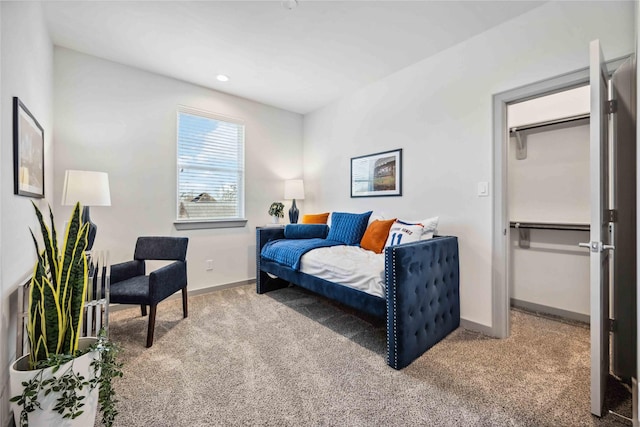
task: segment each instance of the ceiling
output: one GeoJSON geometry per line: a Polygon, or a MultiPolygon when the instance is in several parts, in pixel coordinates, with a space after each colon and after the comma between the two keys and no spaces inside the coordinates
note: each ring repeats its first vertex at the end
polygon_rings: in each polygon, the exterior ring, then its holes
{"type": "Polygon", "coordinates": [[[60,46],[303,114],[313,111],[340,97],[541,5],[540,1],[323,1],[299,0],[297,7],[286,9],[280,0],[264,1],[57,1],[44,3],[46,18],[54,43],[60,46]],[[216,80],[216,74],[227,74],[231,80],[223,83],[216,80]]]}

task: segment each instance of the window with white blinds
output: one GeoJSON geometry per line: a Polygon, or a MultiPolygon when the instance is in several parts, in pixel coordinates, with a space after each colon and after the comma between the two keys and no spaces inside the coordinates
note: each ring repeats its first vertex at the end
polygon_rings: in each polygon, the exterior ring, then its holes
{"type": "Polygon", "coordinates": [[[182,221],[231,220],[244,218],[244,126],[241,122],[200,111],[182,107],[178,109],[177,120],[178,135],[177,140],[177,178],[178,182],[177,201],[177,220],[182,221]]]}

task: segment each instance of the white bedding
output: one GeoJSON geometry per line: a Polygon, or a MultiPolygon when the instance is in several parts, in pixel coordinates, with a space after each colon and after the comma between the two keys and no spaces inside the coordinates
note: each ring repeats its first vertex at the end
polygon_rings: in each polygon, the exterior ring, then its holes
{"type": "Polygon", "coordinates": [[[335,246],[315,249],[303,255],[301,259],[300,268],[301,272],[363,291],[372,295],[385,298],[384,271],[384,254],[379,254],[354,246],[335,246]]]}

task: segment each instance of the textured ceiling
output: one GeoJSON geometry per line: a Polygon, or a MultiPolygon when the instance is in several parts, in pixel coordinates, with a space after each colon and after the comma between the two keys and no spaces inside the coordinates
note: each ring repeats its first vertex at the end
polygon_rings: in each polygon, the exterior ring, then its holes
{"type": "Polygon", "coordinates": [[[58,1],[45,3],[45,13],[54,43],[57,45],[303,114],[317,109],[342,96],[536,7],[544,2],[514,1],[319,1],[299,0],[298,6],[288,11],[279,1],[136,1],[58,1]],[[223,83],[214,78],[219,73],[229,75],[230,81],[223,83]]]}

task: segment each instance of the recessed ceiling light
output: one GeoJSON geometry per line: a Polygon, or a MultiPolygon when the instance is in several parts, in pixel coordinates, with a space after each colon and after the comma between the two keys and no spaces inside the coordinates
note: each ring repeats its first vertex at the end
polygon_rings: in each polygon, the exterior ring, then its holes
{"type": "Polygon", "coordinates": [[[291,10],[297,7],[298,3],[298,1],[296,0],[282,0],[281,3],[282,7],[286,9],[291,10]]]}
{"type": "Polygon", "coordinates": [[[229,77],[225,75],[221,74],[218,74],[216,77],[217,80],[223,82],[225,82],[229,80],[229,77]]]}

